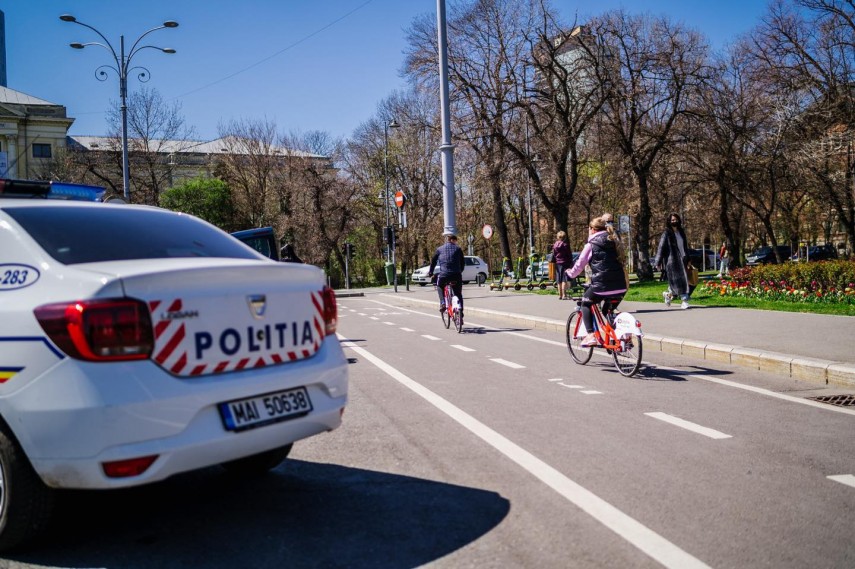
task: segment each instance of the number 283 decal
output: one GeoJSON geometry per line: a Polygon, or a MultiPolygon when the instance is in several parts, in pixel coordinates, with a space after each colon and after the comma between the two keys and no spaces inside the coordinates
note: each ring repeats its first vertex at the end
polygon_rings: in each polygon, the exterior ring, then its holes
{"type": "Polygon", "coordinates": [[[39,271],[34,267],[21,264],[0,264],[0,292],[10,290],[14,290],[26,287],[36,282],[40,275],[39,271]]]}

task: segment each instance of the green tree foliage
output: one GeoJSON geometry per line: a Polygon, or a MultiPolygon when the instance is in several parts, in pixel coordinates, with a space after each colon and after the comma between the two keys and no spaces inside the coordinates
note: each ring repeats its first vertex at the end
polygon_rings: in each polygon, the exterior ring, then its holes
{"type": "Polygon", "coordinates": [[[231,191],[226,183],[220,179],[199,177],[163,192],[160,197],[160,206],[172,210],[190,214],[203,219],[227,231],[240,230],[233,225],[231,191]]]}

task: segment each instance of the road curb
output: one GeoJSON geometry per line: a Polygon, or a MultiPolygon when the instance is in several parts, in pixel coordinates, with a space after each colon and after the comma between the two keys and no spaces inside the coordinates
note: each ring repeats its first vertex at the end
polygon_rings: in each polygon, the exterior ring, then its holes
{"type": "MultiPolygon", "coordinates": [[[[644,351],[659,351],[697,359],[714,361],[787,376],[796,379],[824,385],[833,385],[845,388],[855,389],[855,364],[846,362],[824,360],[779,353],[734,345],[728,345],[678,338],[666,337],[644,333],[644,351]]],[[[512,323],[520,327],[565,333],[566,321],[562,321],[534,316],[474,307],[467,305],[465,311],[467,316],[478,315],[487,316],[512,323]]],[[[434,307],[437,301],[402,297],[381,293],[383,297],[393,299],[398,304],[434,307]]]]}

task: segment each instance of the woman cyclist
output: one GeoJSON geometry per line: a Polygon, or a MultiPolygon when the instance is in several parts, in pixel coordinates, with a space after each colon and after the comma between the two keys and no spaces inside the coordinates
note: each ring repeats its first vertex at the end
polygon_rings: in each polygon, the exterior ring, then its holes
{"type": "Polygon", "coordinates": [[[586,265],[590,264],[592,273],[591,284],[583,295],[581,307],[583,322],[588,333],[582,341],[581,346],[588,347],[598,345],[593,331],[593,318],[591,305],[607,298],[617,298],[618,304],[627,290],[626,277],[619,253],[618,238],[612,226],[606,223],[601,216],[592,220],[589,225],[589,237],[574,266],[566,271],[569,278],[575,278],[584,271],[586,265]]]}

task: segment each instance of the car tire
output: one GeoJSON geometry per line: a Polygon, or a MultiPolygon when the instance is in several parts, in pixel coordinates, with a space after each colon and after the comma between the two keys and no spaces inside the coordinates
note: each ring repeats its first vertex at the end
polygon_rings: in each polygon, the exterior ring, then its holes
{"type": "Polygon", "coordinates": [[[262,475],[275,468],[285,460],[291,451],[293,443],[285,446],[277,448],[254,455],[220,464],[229,474],[240,477],[254,477],[262,475]]]}
{"type": "Polygon", "coordinates": [[[471,282],[469,281],[462,281],[462,284],[468,284],[471,282]]]}
{"type": "Polygon", "coordinates": [[[480,285],[482,285],[486,282],[487,278],[487,274],[482,272],[477,274],[476,278],[476,282],[480,285]]]}
{"type": "Polygon", "coordinates": [[[38,476],[6,425],[0,425],[0,551],[4,551],[34,539],[47,527],[53,511],[55,499],[55,491],[47,487],[38,476]]]}
{"type": "Polygon", "coordinates": [[[419,286],[423,287],[427,286],[427,283],[419,283],[419,286]]]}

